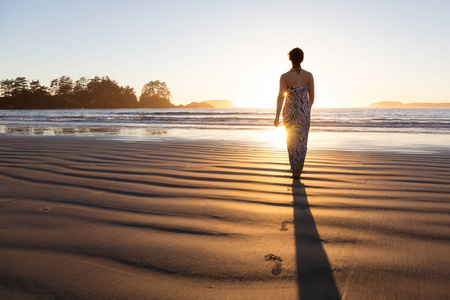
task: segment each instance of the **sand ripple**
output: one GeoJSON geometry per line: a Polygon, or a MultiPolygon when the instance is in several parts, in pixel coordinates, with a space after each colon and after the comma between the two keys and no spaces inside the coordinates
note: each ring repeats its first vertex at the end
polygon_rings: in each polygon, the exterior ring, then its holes
{"type": "Polygon", "coordinates": [[[285,152],[245,145],[204,142],[126,142],[97,140],[87,138],[3,137],[0,147],[0,296],[24,298],[165,299],[229,298],[306,299],[336,298],[355,299],[436,299],[450,297],[444,286],[449,277],[450,229],[449,180],[450,160],[448,155],[430,155],[317,151],[308,154],[306,167],[301,182],[291,180],[285,152]]]}

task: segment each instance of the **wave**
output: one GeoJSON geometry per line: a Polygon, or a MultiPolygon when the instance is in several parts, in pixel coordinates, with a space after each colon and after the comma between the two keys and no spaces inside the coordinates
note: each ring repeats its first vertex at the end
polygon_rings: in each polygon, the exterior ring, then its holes
{"type": "MultiPolygon", "coordinates": [[[[0,111],[0,125],[9,126],[65,126],[108,127],[112,126],[127,127],[143,127],[172,128],[176,127],[213,128],[221,127],[233,129],[240,129],[238,127],[259,128],[273,125],[274,111],[270,109],[170,109],[163,110],[151,109],[139,110],[128,109],[124,110],[32,110],[23,111],[7,110],[0,111]]],[[[356,109],[313,109],[311,126],[313,130],[336,131],[375,131],[389,128],[393,130],[416,132],[421,131],[425,132],[450,133],[450,109],[409,110],[405,109],[376,110],[366,109],[356,109]]]]}
{"type": "MultiPolygon", "coordinates": [[[[1,125],[9,125],[7,123],[18,125],[18,123],[39,123],[43,124],[62,123],[86,123],[87,125],[91,123],[106,124],[110,123],[127,125],[128,124],[140,124],[144,125],[155,124],[160,124],[197,125],[228,125],[232,126],[236,125],[255,126],[272,126],[273,118],[238,118],[234,117],[230,118],[219,117],[197,118],[188,118],[160,117],[142,116],[135,118],[96,117],[74,118],[11,118],[1,125]]],[[[368,120],[356,121],[319,121],[311,120],[311,126],[322,127],[365,127],[396,128],[435,128],[450,129],[450,122],[440,121],[383,121],[385,122],[368,120]]]]}

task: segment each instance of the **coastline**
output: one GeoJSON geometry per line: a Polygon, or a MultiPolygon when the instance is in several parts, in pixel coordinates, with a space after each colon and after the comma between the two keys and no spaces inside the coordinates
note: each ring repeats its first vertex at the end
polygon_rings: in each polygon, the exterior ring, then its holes
{"type": "MultiPolygon", "coordinates": [[[[184,127],[162,128],[151,126],[147,128],[111,126],[70,127],[21,125],[0,126],[0,138],[37,138],[41,137],[77,139],[81,138],[130,142],[148,142],[163,143],[169,141],[190,142],[195,141],[206,143],[225,142],[229,144],[242,144],[249,147],[257,147],[268,148],[278,151],[285,151],[285,131],[283,127],[274,128],[274,127],[232,129],[220,128],[188,128],[184,127]]],[[[447,133],[415,133],[393,132],[357,132],[319,131],[313,128],[309,135],[308,147],[309,151],[375,152],[429,154],[441,154],[450,152],[447,133]]]]}
{"type": "Polygon", "coordinates": [[[302,181],[293,181],[290,177],[287,155],[284,149],[242,142],[214,140],[111,140],[95,137],[59,136],[0,136],[1,173],[0,264],[0,296],[23,298],[57,297],[108,298],[232,298],[292,299],[323,293],[328,296],[337,294],[347,299],[384,298],[407,299],[445,298],[450,296],[444,287],[449,274],[447,266],[450,247],[448,184],[450,161],[448,153],[420,154],[365,151],[339,151],[309,149],[302,181]],[[313,282],[323,282],[318,290],[313,282]]]}
{"type": "MultiPolygon", "coordinates": [[[[270,109],[238,109],[200,109],[162,110],[152,109],[136,110],[132,109],[90,110],[72,110],[42,111],[34,110],[25,112],[1,111],[0,118],[0,135],[13,136],[76,136],[129,141],[151,141],[160,142],[178,140],[189,142],[200,140],[204,141],[215,140],[233,143],[245,142],[249,145],[269,147],[285,150],[285,132],[282,127],[273,128],[274,111],[270,109]]],[[[309,144],[309,150],[367,151],[409,153],[445,153],[450,151],[448,140],[450,133],[450,109],[335,109],[322,109],[318,108],[313,110],[309,144]]]]}

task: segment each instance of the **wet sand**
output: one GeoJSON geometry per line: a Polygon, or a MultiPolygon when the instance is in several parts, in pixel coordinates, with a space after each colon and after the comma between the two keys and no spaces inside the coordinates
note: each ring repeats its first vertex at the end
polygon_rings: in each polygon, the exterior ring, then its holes
{"type": "Polygon", "coordinates": [[[292,180],[285,151],[245,144],[211,141],[123,142],[81,137],[21,137],[1,136],[0,148],[0,299],[74,298],[97,299],[297,299],[449,299],[450,256],[450,155],[446,153],[430,155],[366,152],[309,151],[302,180],[292,180]]]}

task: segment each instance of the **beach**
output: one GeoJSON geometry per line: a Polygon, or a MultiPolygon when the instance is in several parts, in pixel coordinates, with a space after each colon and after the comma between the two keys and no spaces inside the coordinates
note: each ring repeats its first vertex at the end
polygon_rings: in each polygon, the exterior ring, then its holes
{"type": "Polygon", "coordinates": [[[450,300],[450,108],[449,59],[450,1],[275,1],[0,1],[1,46],[0,51],[0,300],[58,299],[127,300],[217,300],[227,299],[264,300],[450,300]]]}
{"type": "Polygon", "coordinates": [[[448,152],[412,153],[361,151],[309,150],[301,180],[292,180],[286,151],[279,148],[228,140],[118,140],[66,135],[60,136],[0,135],[0,299],[48,299],[73,298],[96,299],[449,299],[450,259],[450,157],[448,152]]]}

